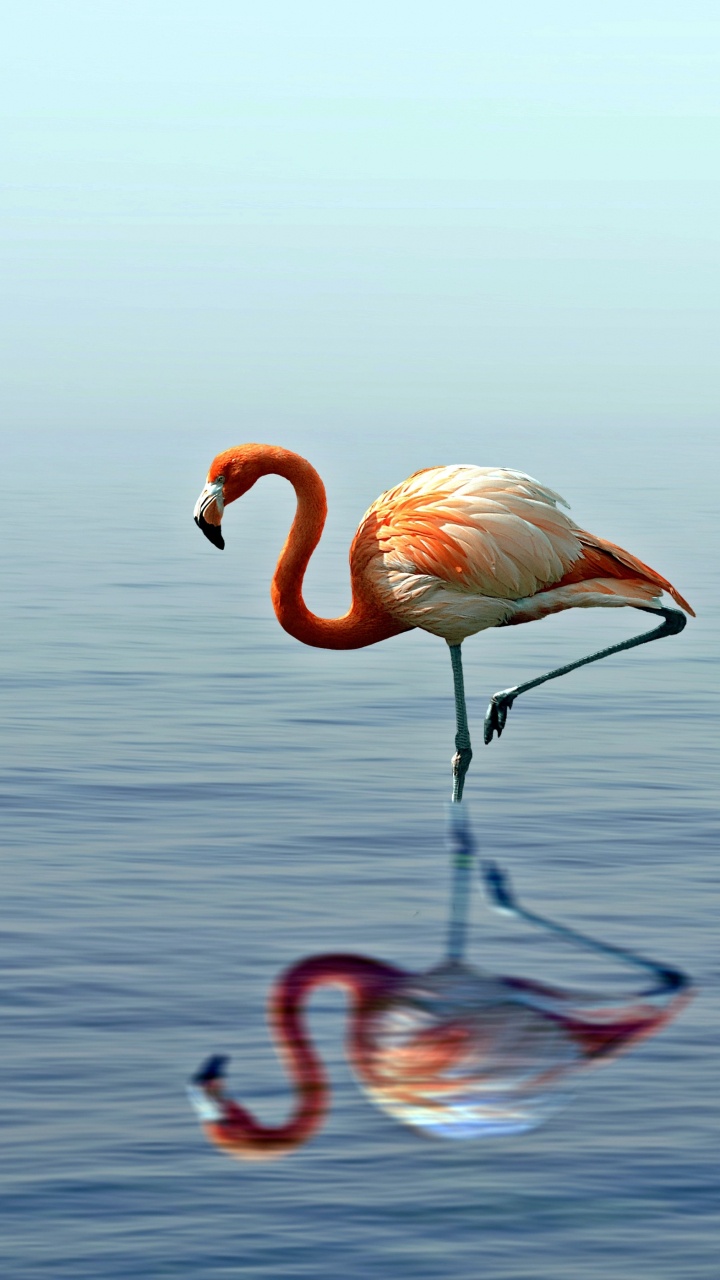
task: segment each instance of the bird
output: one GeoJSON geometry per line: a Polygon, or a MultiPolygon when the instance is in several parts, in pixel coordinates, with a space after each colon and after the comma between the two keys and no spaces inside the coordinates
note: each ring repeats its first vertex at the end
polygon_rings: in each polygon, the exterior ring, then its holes
{"type": "Polygon", "coordinates": [[[630,606],[658,617],[662,625],[492,696],[485,719],[484,741],[500,738],[514,700],[527,690],[604,657],[681,631],[694,609],[662,575],[616,544],[582,530],[561,508],[568,505],[559,494],[522,472],[508,468],[453,465],[424,468],[380,496],[362,517],[350,549],[351,608],[335,619],[317,617],[306,606],[301,590],[307,565],[321,537],[327,513],[326,491],[318,472],[304,457],[280,446],[247,442],[216,455],[194,509],[195,524],[219,550],[225,547],[221,524],[225,508],[246,493],[261,477],[271,474],[287,478],[297,494],[296,514],[273,576],[271,598],[280,626],[305,645],[338,650],[362,648],[418,627],[443,639],[449,647],[454,681],[456,724],[452,801],[459,804],[472,755],[460,649],[465,639],[483,630],[531,622],[570,608],[630,606]],[[664,593],[680,608],[662,603],[664,593]]]}
{"type": "Polygon", "coordinates": [[[686,975],[523,910],[514,897],[507,874],[490,863],[483,870],[493,906],[588,949],[606,954],[652,973],[653,982],[619,1010],[599,999],[516,977],[502,977],[474,967],[452,954],[430,971],[417,974],[379,960],[349,953],[312,956],[295,963],[280,976],[270,994],[268,1018],[295,1090],[295,1107],[286,1123],[266,1126],[228,1095],[225,1085],[228,1056],[214,1053],[191,1079],[187,1092],[207,1138],[228,1155],[241,1159],[268,1160],[289,1154],[317,1134],[329,1110],[330,1090],[324,1067],[305,1027],[305,1006],[313,991],[324,985],[340,986],[349,996],[351,1007],[347,1040],[348,1054],[356,1079],[371,1101],[392,1118],[426,1136],[444,1139],[473,1139],[520,1134],[544,1122],[563,1102],[557,1091],[580,1071],[612,1057],[660,1030],[677,1014],[692,994],[686,975]]]}

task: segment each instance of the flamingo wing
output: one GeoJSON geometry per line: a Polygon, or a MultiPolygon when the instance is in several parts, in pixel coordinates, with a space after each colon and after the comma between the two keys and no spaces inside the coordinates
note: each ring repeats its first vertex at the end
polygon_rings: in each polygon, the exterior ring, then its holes
{"type": "Polygon", "coordinates": [[[665,579],[626,552],[581,530],[559,507],[567,505],[558,494],[523,473],[508,469],[451,466],[422,470],[380,497],[364,516],[350,552],[353,568],[385,610],[408,625],[421,627],[455,643],[484,628],[529,620],[576,605],[651,604],[667,589],[683,607],[690,609],[665,579]]]}
{"type": "Polygon", "coordinates": [[[582,551],[574,524],[559,508],[561,497],[522,473],[506,469],[451,466],[423,470],[379,498],[364,516],[351,551],[351,560],[385,610],[410,625],[419,626],[455,642],[458,629],[464,635],[507,621],[516,600],[524,599],[563,577],[582,551]]]}

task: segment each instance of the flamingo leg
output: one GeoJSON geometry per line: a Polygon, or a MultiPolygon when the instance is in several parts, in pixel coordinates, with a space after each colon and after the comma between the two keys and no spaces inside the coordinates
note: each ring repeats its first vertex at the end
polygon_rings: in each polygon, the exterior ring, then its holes
{"type": "Polygon", "coordinates": [[[481,870],[491,906],[500,912],[542,928],[582,948],[608,955],[631,966],[637,967],[653,975],[653,987],[642,991],[639,995],[657,995],[680,990],[689,985],[689,980],[680,970],[660,964],[633,951],[600,941],[571,928],[554,922],[520,906],[512,890],[509,877],[498,865],[492,862],[483,862],[481,870]]]}
{"type": "Polygon", "coordinates": [[[484,724],[484,742],[489,745],[495,732],[500,737],[506,722],[508,712],[519,695],[548,681],[564,675],[580,667],[605,658],[611,655],[682,631],[686,623],[686,615],[678,610],[667,608],[644,608],[643,611],[656,615],[661,614],[663,618],[662,624],[657,628],[606,648],[574,662],[558,668],[518,686],[495,693],[490,701],[484,724]]]}
{"type": "Polygon", "coordinates": [[[451,855],[452,875],[450,914],[448,928],[446,956],[448,961],[461,962],[465,955],[469,911],[471,896],[471,878],[475,860],[475,843],[469,823],[465,806],[459,803],[452,803],[449,807],[449,818],[448,841],[451,855]]]}
{"type": "Polygon", "coordinates": [[[461,803],[465,778],[472,758],[472,752],[469,733],[464,687],[461,652],[461,644],[449,645],[453,673],[457,731],[455,739],[456,752],[452,759],[453,788],[452,793],[452,803],[461,803]]]}

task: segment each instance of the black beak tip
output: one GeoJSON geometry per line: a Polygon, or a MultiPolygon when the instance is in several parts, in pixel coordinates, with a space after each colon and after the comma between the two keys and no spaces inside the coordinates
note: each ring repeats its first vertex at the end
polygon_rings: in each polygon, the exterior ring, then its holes
{"type": "Polygon", "coordinates": [[[197,1073],[192,1078],[192,1084],[199,1086],[210,1084],[224,1076],[227,1064],[229,1059],[226,1055],[216,1054],[208,1058],[197,1073]]]}
{"type": "Polygon", "coordinates": [[[204,520],[203,515],[195,517],[195,522],[201,531],[215,547],[221,550],[225,548],[225,543],[220,526],[212,524],[204,520]]]}

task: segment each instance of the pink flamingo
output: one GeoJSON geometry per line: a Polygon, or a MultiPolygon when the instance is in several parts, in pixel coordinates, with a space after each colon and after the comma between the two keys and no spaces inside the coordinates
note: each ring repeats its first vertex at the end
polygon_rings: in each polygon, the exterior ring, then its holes
{"type": "Polygon", "coordinates": [[[465,1139],[519,1133],[537,1126],[561,1104],[556,1091],[581,1069],[615,1055],[662,1028],[690,997],[689,983],[683,974],[627,951],[597,941],[519,907],[506,878],[493,864],[484,868],[486,885],[496,908],[555,933],[572,942],[612,956],[651,973],[654,981],[625,1008],[613,1009],[596,1000],[523,979],[496,976],[470,967],[453,953],[453,927],[449,958],[428,973],[416,975],[361,955],[329,954],[302,960],[283,973],[270,996],[269,1019],[296,1092],[295,1110],[287,1122],[276,1127],[262,1124],[224,1092],[225,1056],[211,1056],[192,1080],[189,1092],[207,1137],[227,1153],[240,1158],[268,1159],[286,1154],[312,1137],[322,1123],[329,1105],[329,1088],[324,1068],[306,1032],[304,1017],[306,1001],[315,988],[329,984],[343,987],[351,1001],[348,1041],[349,1057],[359,1084],[376,1104],[399,1121],[432,1137],[465,1139]],[[657,996],[669,997],[660,1008],[650,1002],[657,996]]]}
{"type": "Polygon", "coordinates": [[[572,607],[634,607],[661,618],[660,626],[494,695],[485,720],[485,742],[502,733],[509,708],[522,692],[609,655],[683,630],[685,614],[659,603],[664,591],[689,615],[693,610],[668,580],[626,551],[577,527],[559,508],[560,496],[531,478],[514,470],[468,466],[433,467],[416,473],[400,485],[381,495],[362,519],[350,549],[351,608],[336,619],[319,618],[309,611],[302,597],[303,578],[311,556],[321,537],[327,509],[324,485],[314,468],[301,456],[277,446],[244,443],[215,457],[193,515],[201,530],[220,550],[225,546],[220,526],[225,506],[242,496],[265,474],[285,476],[297,493],[297,511],[272,581],[272,601],[282,628],[307,645],[332,649],[361,648],[418,626],[444,639],[450,646],[457,718],[456,753],[453,759],[453,799],[459,802],[472,755],[462,675],[461,644],[469,636],[484,629],[533,621],[572,607]]]}

